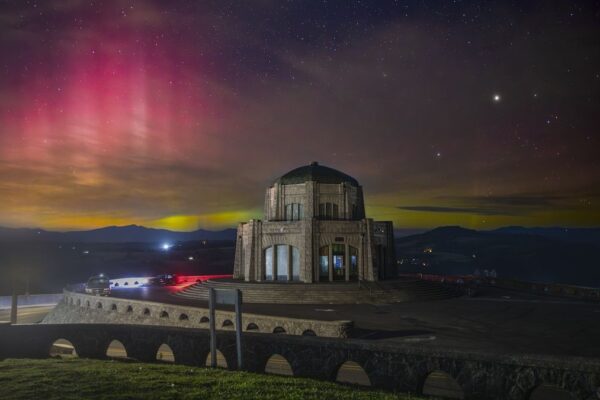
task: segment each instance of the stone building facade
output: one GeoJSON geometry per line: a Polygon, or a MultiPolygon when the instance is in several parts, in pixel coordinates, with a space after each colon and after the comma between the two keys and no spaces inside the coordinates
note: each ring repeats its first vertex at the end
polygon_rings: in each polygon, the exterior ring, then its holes
{"type": "Polygon", "coordinates": [[[234,270],[234,278],[249,281],[269,281],[286,282],[295,281],[307,283],[362,280],[373,281],[396,277],[396,267],[392,221],[378,222],[366,218],[362,188],[355,179],[341,172],[315,163],[297,168],[280,177],[266,191],[264,210],[264,220],[251,220],[238,226],[234,270]]]}

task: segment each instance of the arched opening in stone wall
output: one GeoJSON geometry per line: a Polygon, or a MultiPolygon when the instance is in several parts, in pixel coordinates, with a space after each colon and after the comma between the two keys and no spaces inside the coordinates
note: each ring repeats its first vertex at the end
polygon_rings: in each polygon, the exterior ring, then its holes
{"type": "Polygon", "coordinates": [[[336,375],[336,381],[340,383],[350,384],[364,386],[371,386],[370,380],[367,374],[360,364],[353,361],[345,361],[339,368],[336,375]]]}
{"type": "Polygon", "coordinates": [[[201,316],[200,323],[203,324],[209,323],[209,318],[205,316],[203,316],[202,318],[201,316]]]}
{"type": "Polygon", "coordinates": [[[451,399],[464,399],[464,392],[460,386],[452,376],[445,372],[437,370],[430,373],[424,381],[422,393],[426,395],[451,399]]]}
{"type": "Polygon", "coordinates": [[[189,319],[188,315],[184,313],[182,313],[181,315],[180,313],[179,320],[182,321],[188,321],[189,319]]]}
{"type": "Polygon", "coordinates": [[[302,336],[317,336],[315,332],[313,330],[309,329],[306,330],[302,332],[302,336]]]}
{"type": "Polygon", "coordinates": [[[126,309],[126,312],[129,313],[133,312],[133,307],[130,305],[128,305],[126,309]]]}
{"type": "Polygon", "coordinates": [[[264,249],[263,264],[265,280],[292,281],[300,281],[300,251],[296,247],[285,244],[278,244],[264,249]]]}
{"type": "Polygon", "coordinates": [[[273,333],[276,334],[285,334],[286,332],[286,330],[284,328],[280,327],[276,327],[275,329],[274,327],[273,333]]]}
{"type": "Polygon", "coordinates": [[[117,311],[117,305],[113,303],[111,306],[111,310],[113,311],[117,311]]]}
{"type": "Polygon", "coordinates": [[[73,344],[69,341],[61,338],[53,342],[50,348],[49,355],[52,357],[68,358],[72,358],[77,357],[77,353],[75,348],[73,344]]]}
{"type": "Polygon", "coordinates": [[[575,396],[569,392],[557,386],[548,384],[541,384],[534,389],[531,393],[528,399],[531,400],[576,400],[575,396]]]}
{"type": "Polygon", "coordinates": [[[289,363],[286,358],[278,354],[273,354],[268,360],[265,366],[265,373],[278,375],[293,376],[293,371],[289,363]]]}
{"type": "Polygon", "coordinates": [[[115,339],[115,340],[111,341],[107,348],[106,355],[107,357],[112,358],[126,358],[128,357],[126,349],[122,342],[119,342],[121,341],[115,339]]]}
{"type": "Polygon", "coordinates": [[[77,306],[81,306],[81,299],[77,299],[77,304],[76,302],[77,306]]]}
{"type": "Polygon", "coordinates": [[[164,311],[161,311],[160,316],[160,318],[167,318],[168,320],[169,316],[168,312],[164,311]]]}
{"type": "MultiPolygon", "coordinates": [[[[227,360],[221,351],[217,350],[216,355],[217,367],[220,368],[228,368],[227,360]]],[[[211,353],[209,352],[207,356],[205,365],[209,367],[211,366],[211,353]]]]}
{"type": "Polygon", "coordinates": [[[222,324],[222,328],[233,328],[234,326],[233,322],[230,320],[224,320],[222,324]]]}
{"type": "Polygon", "coordinates": [[[258,332],[259,328],[255,323],[249,323],[247,326],[246,330],[249,331],[253,330],[257,330],[258,332]]]}
{"type": "Polygon", "coordinates": [[[98,302],[96,306],[97,309],[102,309],[103,307],[102,303],[100,302],[98,302]]]}
{"type": "Polygon", "coordinates": [[[148,308],[144,308],[143,313],[144,316],[150,316],[151,314],[150,309],[148,308]]]}
{"type": "Polygon", "coordinates": [[[88,301],[86,301],[86,307],[89,308],[90,308],[90,302],[88,301]]]}
{"type": "Polygon", "coordinates": [[[156,359],[159,360],[157,361],[174,363],[175,361],[175,357],[173,352],[170,346],[166,344],[163,343],[158,349],[156,355],[156,359]]]}

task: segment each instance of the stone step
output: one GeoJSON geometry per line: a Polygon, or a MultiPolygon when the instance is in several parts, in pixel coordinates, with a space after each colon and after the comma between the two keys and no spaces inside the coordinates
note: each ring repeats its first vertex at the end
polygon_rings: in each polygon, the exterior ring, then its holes
{"type": "Polygon", "coordinates": [[[240,282],[224,280],[214,281],[209,280],[189,287],[180,292],[176,296],[189,299],[207,301],[209,288],[228,289],[242,289],[244,301],[250,303],[323,304],[388,303],[417,300],[429,300],[446,298],[455,296],[457,294],[442,285],[432,282],[414,280],[410,281],[370,282],[363,282],[359,288],[358,284],[338,283],[303,284],[295,283],[258,283],[240,282]]]}

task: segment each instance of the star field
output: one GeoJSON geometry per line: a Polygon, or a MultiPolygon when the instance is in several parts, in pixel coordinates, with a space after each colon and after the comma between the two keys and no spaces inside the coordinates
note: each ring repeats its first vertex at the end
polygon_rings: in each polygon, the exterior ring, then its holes
{"type": "Polygon", "coordinates": [[[326,1],[197,2],[189,1],[64,1],[4,1],[0,10],[0,225],[71,229],[130,223],[175,229],[223,228],[252,217],[260,218],[264,189],[276,176],[314,160],[353,175],[364,186],[368,215],[393,221],[399,228],[423,228],[452,224],[484,229],[505,225],[596,226],[600,224],[600,143],[598,135],[600,100],[600,6],[598,2],[550,2],[326,1]]]}

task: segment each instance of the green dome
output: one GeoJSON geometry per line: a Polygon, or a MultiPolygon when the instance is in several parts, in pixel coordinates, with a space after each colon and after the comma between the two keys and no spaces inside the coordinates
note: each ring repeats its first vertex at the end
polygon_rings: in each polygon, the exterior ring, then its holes
{"type": "Polygon", "coordinates": [[[316,162],[313,162],[309,165],[300,167],[290,171],[279,178],[275,182],[283,185],[304,183],[308,181],[314,181],[319,183],[332,184],[340,184],[346,182],[353,186],[358,187],[359,185],[358,181],[350,176],[332,168],[320,165],[316,162]]]}

